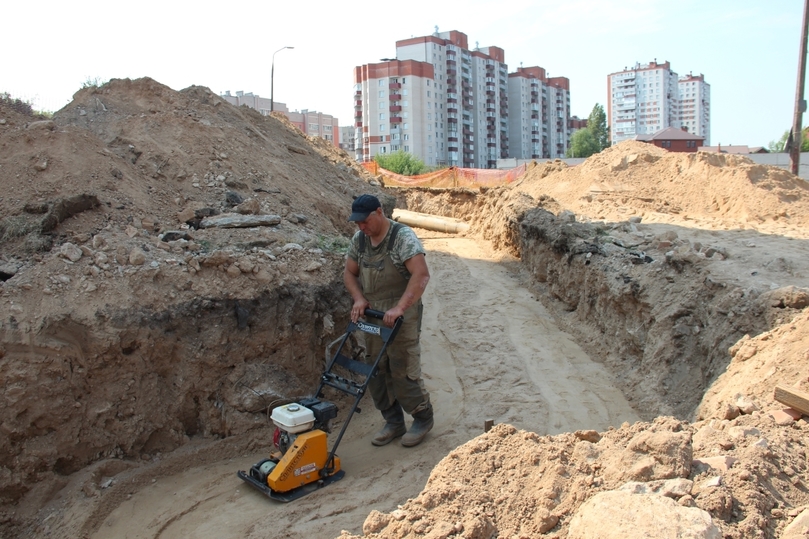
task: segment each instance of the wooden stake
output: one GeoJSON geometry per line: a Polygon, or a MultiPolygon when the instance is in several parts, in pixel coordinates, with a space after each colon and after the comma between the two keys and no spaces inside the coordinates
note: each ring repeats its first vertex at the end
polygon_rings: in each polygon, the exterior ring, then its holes
{"type": "Polygon", "coordinates": [[[775,400],[784,404],[800,412],[805,415],[809,415],[809,394],[793,388],[780,385],[776,385],[774,392],[774,396],[775,400]]]}

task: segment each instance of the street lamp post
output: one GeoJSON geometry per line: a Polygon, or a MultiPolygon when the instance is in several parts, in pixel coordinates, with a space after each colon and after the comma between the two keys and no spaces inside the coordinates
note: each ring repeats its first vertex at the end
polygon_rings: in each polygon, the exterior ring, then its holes
{"type": "Polygon", "coordinates": [[[274,95],[273,90],[274,90],[273,86],[274,82],[274,58],[276,53],[282,50],[287,49],[295,49],[291,46],[286,46],[274,52],[272,56],[271,75],[271,105],[270,112],[274,112],[274,95]]]}

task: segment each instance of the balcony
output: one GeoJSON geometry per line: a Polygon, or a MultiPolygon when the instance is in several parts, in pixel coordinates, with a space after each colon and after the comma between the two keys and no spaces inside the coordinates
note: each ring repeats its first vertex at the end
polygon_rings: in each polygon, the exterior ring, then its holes
{"type": "Polygon", "coordinates": [[[362,127],[363,125],[362,121],[359,121],[355,122],[355,127],[362,127]]]}
{"type": "Polygon", "coordinates": [[[457,118],[455,117],[449,117],[446,119],[449,124],[457,124],[458,122],[457,118]]]}
{"type": "Polygon", "coordinates": [[[402,118],[397,116],[392,116],[390,119],[391,124],[396,123],[400,123],[402,122],[402,118]]]}
{"type": "Polygon", "coordinates": [[[448,107],[447,110],[448,114],[456,114],[458,113],[458,109],[454,107],[448,107]]]}
{"type": "Polygon", "coordinates": [[[401,88],[401,83],[395,82],[391,82],[389,85],[389,89],[397,89],[401,88]]]}
{"type": "Polygon", "coordinates": [[[402,96],[398,93],[391,93],[389,97],[389,100],[392,101],[400,101],[402,96]]]}
{"type": "Polygon", "coordinates": [[[402,107],[398,105],[394,105],[389,107],[389,111],[392,112],[398,112],[402,110],[402,107]]]}
{"type": "Polygon", "coordinates": [[[457,76],[457,70],[453,68],[448,68],[446,72],[447,75],[452,77],[457,76]]]}
{"type": "Polygon", "coordinates": [[[447,57],[447,61],[446,59],[447,66],[453,66],[453,69],[457,64],[457,63],[453,56],[452,60],[448,54],[447,57]]]}
{"type": "Polygon", "coordinates": [[[459,138],[454,136],[450,136],[447,138],[448,142],[454,142],[457,146],[458,139],[459,138]]]}

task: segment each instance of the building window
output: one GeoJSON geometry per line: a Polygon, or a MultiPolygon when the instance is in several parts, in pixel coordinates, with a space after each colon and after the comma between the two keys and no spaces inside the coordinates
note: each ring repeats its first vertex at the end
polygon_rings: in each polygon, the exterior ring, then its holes
{"type": "Polygon", "coordinates": [[[385,124],[380,124],[379,129],[380,132],[384,132],[385,130],[385,124]]]}
{"type": "Polygon", "coordinates": [[[431,92],[429,91],[427,91],[427,96],[428,98],[431,97],[431,92]]]}
{"type": "Polygon", "coordinates": [[[379,93],[379,98],[384,98],[385,96],[385,92],[384,90],[380,90],[379,93]]]}
{"type": "Polygon", "coordinates": [[[385,120],[385,113],[380,113],[379,116],[379,120],[385,120]]]}
{"type": "Polygon", "coordinates": [[[404,148],[404,150],[405,152],[409,152],[409,146],[405,145],[404,148]]]}
{"type": "Polygon", "coordinates": [[[402,127],[405,131],[406,130],[409,128],[408,123],[403,123],[402,127]]]}
{"type": "Polygon", "coordinates": [[[385,86],[385,79],[379,79],[378,82],[378,86],[381,87],[385,86]]]}

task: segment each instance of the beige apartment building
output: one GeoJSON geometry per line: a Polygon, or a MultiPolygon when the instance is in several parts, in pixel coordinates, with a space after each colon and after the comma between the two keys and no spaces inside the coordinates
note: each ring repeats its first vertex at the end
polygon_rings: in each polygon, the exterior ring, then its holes
{"type": "Polygon", "coordinates": [[[672,70],[669,62],[659,63],[655,60],[647,64],[636,63],[634,67],[608,75],[609,94],[607,116],[612,144],[642,136],[648,136],[670,127],[685,129],[690,133],[701,136],[709,145],[710,133],[710,85],[704,82],[704,75],[680,77],[672,70]]]}
{"type": "MultiPolygon", "coordinates": [[[[497,159],[518,156],[558,157],[564,155],[568,145],[569,83],[565,78],[551,79],[536,78],[536,103],[531,103],[530,82],[526,101],[521,97],[512,104],[510,100],[512,82],[505,59],[505,51],[498,47],[477,47],[470,51],[467,36],[459,31],[437,32],[431,35],[401,40],[396,43],[396,58],[355,67],[354,92],[356,143],[356,159],[365,162],[380,154],[403,150],[420,158],[429,166],[455,166],[469,168],[496,168],[497,159]],[[530,137],[524,152],[522,141],[522,122],[516,132],[510,124],[510,118],[527,121],[528,135],[540,134],[544,124],[548,144],[543,147],[541,135],[537,140],[538,147],[530,137]],[[510,137],[512,132],[520,134],[518,150],[512,151],[510,137]],[[544,115],[538,108],[547,104],[544,115]],[[539,96],[544,91],[544,102],[539,96]]],[[[515,79],[514,85],[532,78],[527,71],[524,77],[515,79]]]]}

